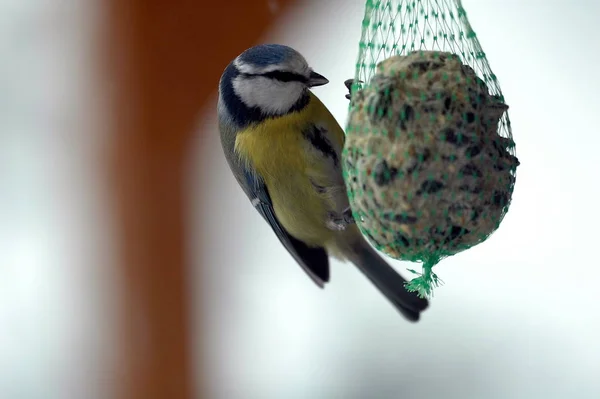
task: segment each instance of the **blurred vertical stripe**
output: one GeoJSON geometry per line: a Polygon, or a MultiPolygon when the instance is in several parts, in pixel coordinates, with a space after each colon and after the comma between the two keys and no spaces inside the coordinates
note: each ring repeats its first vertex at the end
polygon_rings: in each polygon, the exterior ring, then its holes
{"type": "Polygon", "coordinates": [[[190,335],[190,296],[187,292],[186,225],[188,218],[184,201],[184,164],[188,154],[187,148],[204,102],[214,94],[221,71],[231,59],[258,39],[278,15],[273,10],[283,11],[291,1],[244,0],[212,1],[184,0],[168,2],[161,0],[108,0],[109,38],[106,49],[109,70],[113,73],[114,91],[111,98],[115,117],[111,139],[111,163],[119,249],[119,272],[122,279],[123,297],[120,335],[122,398],[191,398],[195,389],[203,393],[202,370],[191,371],[193,362],[190,341],[203,338],[190,335]]]}

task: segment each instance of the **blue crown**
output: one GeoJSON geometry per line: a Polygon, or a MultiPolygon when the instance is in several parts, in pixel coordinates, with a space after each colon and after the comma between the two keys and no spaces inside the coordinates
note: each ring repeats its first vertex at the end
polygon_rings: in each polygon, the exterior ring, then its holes
{"type": "Polygon", "coordinates": [[[239,57],[239,59],[242,63],[251,64],[260,67],[264,67],[269,65],[278,64],[294,56],[298,55],[297,51],[288,46],[276,44],[264,44],[252,47],[243,52],[239,57]]]}

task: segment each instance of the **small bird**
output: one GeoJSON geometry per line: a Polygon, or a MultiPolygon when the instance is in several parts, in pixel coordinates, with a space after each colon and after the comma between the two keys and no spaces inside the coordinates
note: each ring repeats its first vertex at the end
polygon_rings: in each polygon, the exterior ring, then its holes
{"type": "Polygon", "coordinates": [[[341,157],[345,136],[343,130],[325,106],[309,89],[329,83],[325,77],[313,71],[299,52],[287,46],[276,44],[265,44],[253,47],[243,52],[226,67],[219,82],[218,116],[221,141],[226,159],[237,181],[255,208],[272,228],[279,240],[315,283],[322,288],[330,279],[329,256],[352,262],[408,320],[416,322],[429,302],[404,289],[406,280],[381,258],[363,237],[352,216],[342,171],[341,157]]]}

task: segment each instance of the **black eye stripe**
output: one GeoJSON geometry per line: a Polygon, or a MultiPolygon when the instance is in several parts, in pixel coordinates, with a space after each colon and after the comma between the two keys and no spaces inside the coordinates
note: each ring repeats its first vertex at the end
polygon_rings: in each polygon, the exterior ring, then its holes
{"type": "Polygon", "coordinates": [[[291,72],[281,71],[273,71],[260,74],[242,74],[249,77],[256,76],[260,76],[285,82],[289,82],[296,81],[306,83],[307,79],[305,76],[291,72]]]}
{"type": "Polygon", "coordinates": [[[306,77],[296,73],[280,71],[273,71],[262,74],[263,76],[285,82],[296,81],[302,82],[306,82],[306,77]]]}

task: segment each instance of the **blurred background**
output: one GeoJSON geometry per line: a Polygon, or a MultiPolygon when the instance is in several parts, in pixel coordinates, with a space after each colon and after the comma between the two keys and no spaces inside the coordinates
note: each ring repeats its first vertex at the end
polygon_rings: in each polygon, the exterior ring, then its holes
{"type": "MultiPolygon", "coordinates": [[[[418,324],[407,324],[352,265],[332,262],[332,281],[323,291],[316,288],[293,261],[235,183],[222,156],[216,125],[216,84],[228,61],[254,43],[277,42],[295,47],[332,83],[314,90],[343,126],[347,110],[343,81],[353,76],[364,9],[363,0],[222,2],[126,0],[0,0],[0,398],[209,398],[222,399],[437,398],[600,398],[600,291],[597,286],[600,270],[596,252],[600,214],[594,210],[599,197],[597,110],[600,6],[593,0],[566,1],[462,0],[467,13],[507,99],[520,165],[511,209],[499,229],[487,242],[442,262],[436,272],[445,282],[418,324]]],[[[404,275],[410,263],[391,262],[404,275]]]]}

